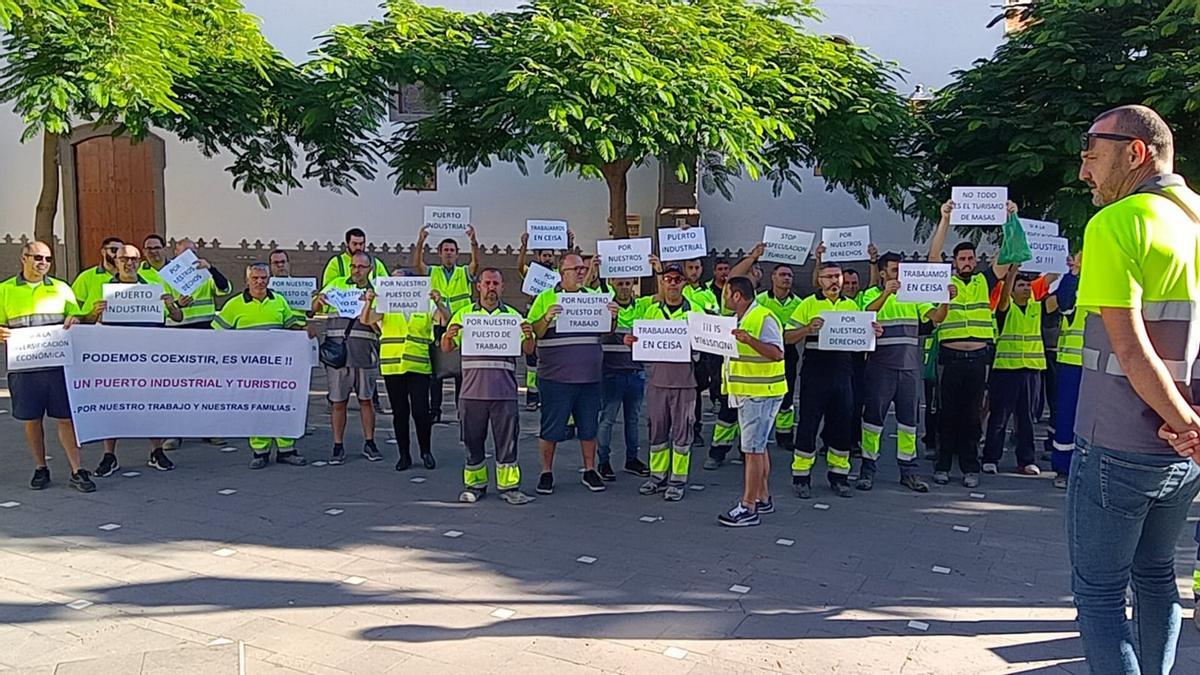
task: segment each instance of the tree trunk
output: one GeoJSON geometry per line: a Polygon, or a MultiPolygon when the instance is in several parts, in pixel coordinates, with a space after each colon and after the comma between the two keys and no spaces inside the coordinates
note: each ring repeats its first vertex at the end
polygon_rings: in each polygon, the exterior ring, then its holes
{"type": "Polygon", "coordinates": [[[620,160],[605,164],[601,168],[609,190],[609,221],[613,239],[629,238],[626,219],[627,213],[627,192],[628,186],[627,175],[632,164],[632,160],[620,160]]]}
{"type": "Polygon", "coordinates": [[[42,171],[42,185],[35,212],[34,239],[47,244],[53,254],[55,250],[54,233],[54,223],[57,213],[60,188],[60,178],[58,158],[59,134],[43,132],[42,171]]]}

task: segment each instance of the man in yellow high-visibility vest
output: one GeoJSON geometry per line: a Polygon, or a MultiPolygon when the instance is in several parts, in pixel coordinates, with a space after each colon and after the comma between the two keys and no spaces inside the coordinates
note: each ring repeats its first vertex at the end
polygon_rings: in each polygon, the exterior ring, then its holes
{"type": "MultiPolygon", "coordinates": [[[[473,285],[479,262],[479,247],[474,228],[468,225],[466,232],[471,248],[471,257],[467,266],[457,265],[459,250],[458,243],[452,238],[446,238],[439,242],[437,249],[440,264],[429,269],[424,260],[424,252],[428,231],[427,227],[422,227],[413,250],[412,267],[417,276],[429,276],[431,289],[438,292],[449,309],[449,315],[434,326],[434,346],[439,345],[446,328],[446,323],[457,311],[470,304],[473,285]]],[[[443,382],[435,373],[430,385],[430,407],[434,424],[440,423],[443,392],[443,382]]],[[[453,377],[456,404],[461,390],[462,374],[453,377]]]]}

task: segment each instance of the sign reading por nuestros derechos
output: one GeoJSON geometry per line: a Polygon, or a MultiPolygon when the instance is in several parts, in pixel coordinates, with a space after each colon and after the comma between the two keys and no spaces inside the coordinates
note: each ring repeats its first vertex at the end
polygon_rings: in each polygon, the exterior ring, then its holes
{"type": "Polygon", "coordinates": [[[568,221],[564,220],[547,220],[531,219],[527,220],[528,248],[532,250],[540,250],[544,249],[563,250],[569,247],[568,221]]]}
{"type": "Polygon", "coordinates": [[[713,316],[697,312],[689,312],[687,316],[688,332],[692,350],[724,356],[734,357],[738,356],[737,343],[731,332],[738,326],[736,317],[713,316]]]}
{"type": "Polygon", "coordinates": [[[952,187],[952,199],[954,205],[950,225],[1003,225],[1008,219],[1007,208],[1008,195],[1007,187],[952,187]]]}
{"type": "Polygon", "coordinates": [[[137,284],[105,283],[101,289],[106,306],[100,321],[105,324],[134,323],[152,323],[161,324],[165,322],[165,309],[162,297],[164,293],[162,286],[157,284],[137,284]]]}
{"type": "Polygon", "coordinates": [[[873,325],[876,312],[836,311],[828,311],[821,314],[823,322],[818,335],[819,341],[818,348],[822,350],[839,351],[870,352],[874,351],[876,338],[873,325]]]}
{"type": "Polygon", "coordinates": [[[424,206],[423,224],[429,234],[436,239],[448,237],[458,239],[465,239],[467,229],[470,224],[471,212],[470,207],[460,206],[424,206]]]}
{"type": "Polygon", "coordinates": [[[688,228],[668,228],[659,230],[659,257],[662,262],[701,258],[707,255],[706,233],[703,227],[690,227],[688,228]]]}
{"type": "Polygon", "coordinates": [[[409,315],[415,313],[428,312],[430,308],[430,277],[408,276],[388,277],[377,277],[372,283],[376,296],[376,311],[382,314],[402,314],[409,315]]]}
{"type": "Polygon", "coordinates": [[[72,345],[69,339],[69,331],[60,324],[44,326],[12,329],[9,337],[6,341],[7,365],[9,371],[15,371],[40,368],[60,367],[69,364],[73,359],[72,345]]]}
{"type": "Polygon", "coordinates": [[[311,310],[313,296],[317,287],[317,279],[312,277],[271,277],[268,285],[269,289],[285,298],[291,308],[298,310],[311,310]]]}
{"type": "Polygon", "coordinates": [[[513,314],[484,315],[480,314],[465,314],[462,318],[462,336],[461,347],[463,356],[490,356],[513,357],[520,355],[522,340],[521,317],[513,314]]]}
{"type": "Polygon", "coordinates": [[[688,330],[688,322],[684,320],[634,320],[633,325],[633,335],[637,338],[632,347],[632,360],[639,361],[677,363],[687,363],[691,361],[691,348],[688,330]]]}
{"type": "Polygon", "coordinates": [[[164,265],[159,272],[160,278],[177,293],[181,295],[190,296],[202,285],[212,277],[208,269],[198,269],[194,266],[198,259],[194,251],[189,249],[164,265]]]}
{"type": "Polygon", "coordinates": [[[613,316],[608,306],[612,299],[607,294],[589,293],[577,292],[579,293],[558,293],[557,302],[561,307],[561,311],[557,317],[555,327],[556,333],[605,333],[611,329],[613,316]]]}
{"type": "Polygon", "coordinates": [[[869,260],[870,226],[864,225],[860,226],[841,228],[823,228],[822,235],[825,252],[822,258],[822,262],[843,262],[869,260]]]}
{"type": "Polygon", "coordinates": [[[556,271],[545,267],[537,263],[530,263],[522,287],[522,292],[527,295],[535,297],[547,289],[553,288],[561,282],[561,275],[556,271]]]}
{"type": "Polygon", "coordinates": [[[949,289],[951,282],[951,265],[940,263],[903,263],[899,264],[899,279],[900,287],[896,294],[898,301],[908,303],[949,303],[949,289]]]}
{"type": "Polygon", "coordinates": [[[231,437],[260,436],[298,438],[304,435],[311,370],[309,338],[303,331],[270,330],[184,331],[166,328],[139,328],[79,325],[67,330],[75,356],[64,370],[77,438],[80,443],[109,438],[200,437],[212,435],[215,429],[231,437]]]}
{"type": "Polygon", "coordinates": [[[651,238],[639,238],[635,239],[625,239],[597,241],[597,253],[600,257],[600,276],[607,279],[620,278],[637,278],[649,276],[653,274],[649,260],[652,242],[651,238]]]}
{"type": "Polygon", "coordinates": [[[803,265],[811,250],[815,234],[811,232],[780,228],[767,225],[764,229],[762,241],[766,247],[761,258],[763,261],[776,262],[798,265],[803,265]]]}

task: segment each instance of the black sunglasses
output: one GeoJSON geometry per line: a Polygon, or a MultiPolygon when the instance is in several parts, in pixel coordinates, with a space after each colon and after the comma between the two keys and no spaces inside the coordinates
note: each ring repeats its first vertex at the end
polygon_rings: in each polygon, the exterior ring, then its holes
{"type": "Polygon", "coordinates": [[[1081,142],[1081,147],[1083,151],[1087,151],[1091,149],[1091,141],[1094,139],[1099,139],[1126,142],[1136,141],[1141,139],[1131,136],[1121,134],[1109,133],[1096,133],[1086,132],[1082,135],[1081,142]]]}
{"type": "Polygon", "coordinates": [[[28,257],[32,259],[36,262],[52,262],[53,256],[49,255],[33,254],[24,254],[28,257]]]}

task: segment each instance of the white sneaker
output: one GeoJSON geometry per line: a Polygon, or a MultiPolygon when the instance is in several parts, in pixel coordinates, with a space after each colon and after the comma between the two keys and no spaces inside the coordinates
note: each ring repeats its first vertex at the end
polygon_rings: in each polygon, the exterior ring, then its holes
{"type": "Polygon", "coordinates": [[[998,468],[997,464],[993,463],[983,463],[982,468],[982,472],[988,474],[998,474],[998,468]]]}
{"type": "Polygon", "coordinates": [[[938,471],[933,474],[933,480],[936,484],[941,485],[945,485],[949,483],[950,478],[948,472],[942,472],[938,471]]]}

